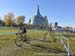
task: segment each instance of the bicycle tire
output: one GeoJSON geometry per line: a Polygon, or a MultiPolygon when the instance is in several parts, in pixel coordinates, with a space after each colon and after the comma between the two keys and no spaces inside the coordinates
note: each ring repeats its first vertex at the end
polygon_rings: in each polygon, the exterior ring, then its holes
{"type": "Polygon", "coordinates": [[[15,40],[15,42],[16,46],[21,47],[23,43],[22,36],[18,36],[15,40]]]}

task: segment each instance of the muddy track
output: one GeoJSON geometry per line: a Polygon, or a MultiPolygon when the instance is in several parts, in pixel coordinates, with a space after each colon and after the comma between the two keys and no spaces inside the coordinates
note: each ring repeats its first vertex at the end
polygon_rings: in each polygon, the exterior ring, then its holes
{"type": "Polygon", "coordinates": [[[17,50],[18,50],[22,49],[20,48],[15,45],[9,45],[11,46],[2,47],[0,50],[0,56],[7,56],[13,52],[17,50]]]}
{"type": "MultiPolygon", "coordinates": [[[[10,46],[2,47],[0,50],[0,56],[13,56],[13,54],[17,51],[21,51],[22,49],[26,50],[26,49],[30,50],[34,52],[36,52],[41,49],[41,52],[42,50],[47,52],[50,53],[66,53],[66,52],[58,50],[57,48],[57,50],[55,49],[45,47],[41,45],[35,45],[24,43],[24,46],[20,47],[16,46],[14,42],[13,44],[9,45],[10,46]]],[[[32,43],[35,42],[34,43],[39,41],[37,40],[38,41],[34,40],[36,41],[31,41],[32,43]]]]}

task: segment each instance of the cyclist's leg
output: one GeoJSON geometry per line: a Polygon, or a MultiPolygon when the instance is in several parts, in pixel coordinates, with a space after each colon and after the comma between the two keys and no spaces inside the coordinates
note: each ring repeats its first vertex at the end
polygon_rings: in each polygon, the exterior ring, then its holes
{"type": "Polygon", "coordinates": [[[27,37],[26,33],[24,33],[24,41],[28,44],[30,44],[30,41],[27,37]]]}
{"type": "Polygon", "coordinates": [[[26,33],[23,33],[24,40],[27,41],[26,33]]]}
{"type": "Polygon", "coordinates": [[[25,39],[27,37],[25,32],[24,35],[25,39]]]}

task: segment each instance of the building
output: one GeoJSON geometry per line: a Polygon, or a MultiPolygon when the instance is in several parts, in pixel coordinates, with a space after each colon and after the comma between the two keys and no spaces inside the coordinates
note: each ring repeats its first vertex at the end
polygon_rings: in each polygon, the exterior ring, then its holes
{"type": "Polygon", "coordinates": [[[39,6],[38,4],[37,10],[37,14],[34,16],[32,24],[32,28],[35,29],[48,29],[49,28],[49,24],[47,18],[47,16],[45,16],[43,17],[40,13],[39,6]]]}
{"type": "Polygon", "coordinates": [[[4,24],[2,20],[0,20],[0,26],[3,26],[4,24]]]}

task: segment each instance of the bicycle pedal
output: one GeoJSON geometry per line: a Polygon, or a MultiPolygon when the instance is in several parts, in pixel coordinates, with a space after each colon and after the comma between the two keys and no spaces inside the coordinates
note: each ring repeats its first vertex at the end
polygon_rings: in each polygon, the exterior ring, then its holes
{"type": "Polygon", "coordinates": [[[30,42],[26,41],[27,44],[30,44],[30,42]]]}
{"type": "Polygon", "coordinates": [[[26,42],[28,40],[25,39],[22,41],[26,42]]]}
{"type": "Polygon", "coordinates": [[[18,45],[16,46],[21,47],[23,45],[18,45]]]}

